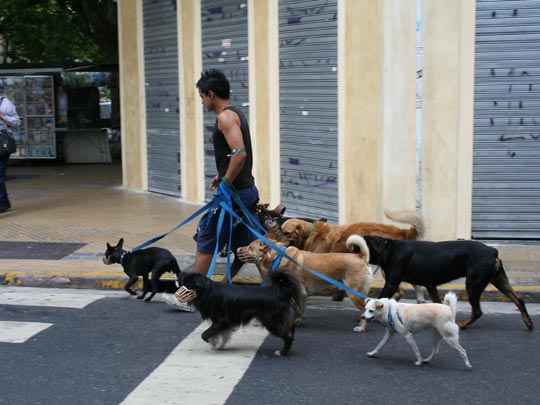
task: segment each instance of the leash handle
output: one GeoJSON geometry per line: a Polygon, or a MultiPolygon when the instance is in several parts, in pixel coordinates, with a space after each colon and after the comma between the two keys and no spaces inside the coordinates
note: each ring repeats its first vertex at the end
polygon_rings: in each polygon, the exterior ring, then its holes
{"type": "MultiPolygon", "coordinates": [[[[220,182],[220,188],[224,193],[229,195],[240,208],[249,220],[253,227],[257,226],[260,231],[266,233],[267,231],[254,216],[247,208],[243,202],[240,198],[234,186],[228,182],[220,182]]],[[[248,228],[251,230],[251,227],[248,228]]]]}

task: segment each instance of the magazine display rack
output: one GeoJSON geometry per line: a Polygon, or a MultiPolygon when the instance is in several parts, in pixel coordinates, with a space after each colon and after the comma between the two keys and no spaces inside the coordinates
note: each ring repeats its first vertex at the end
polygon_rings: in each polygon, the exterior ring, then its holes
{"type": "Polygon", "coordinates": [[[14,103],[21,121],[19,128],[13,133],[17,144],[17,152],[11,155],[11,158],[55,159],[57,154],[56,145],[54,83],[54,77],[49,75],[34,75],[30,76],[0,76],[0,92],[11,99],[14,103]]]}

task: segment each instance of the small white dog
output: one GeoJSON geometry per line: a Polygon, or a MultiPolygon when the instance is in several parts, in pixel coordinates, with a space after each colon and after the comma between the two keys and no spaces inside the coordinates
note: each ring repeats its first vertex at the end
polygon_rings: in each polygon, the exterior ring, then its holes
{"type": "Polygon", "coordinates": [[[386,333],[375,349],[366,355],[373,358],[395,333],[403,335],[412,348],[417,358],[415,365],[419,366],[430,361],[438,351],[441,339],[445,340],[449,345],[457,350],[465,362],[467,368],[471,368],[466,352],[459,343],[459,328],[455,322],[457,302],[457,297],[452,291],[445,295],[443,303],[412,304],[398,303],[393,299],[382,298],[378,300],[368,299],[365,306],[365,311],[362,317],[369,322],[375,319],[386,327],[386,333]],[[421,355],[413,335],[426,328],[433,328],[433,350],[429,357],[422,359],[421,355]]]}

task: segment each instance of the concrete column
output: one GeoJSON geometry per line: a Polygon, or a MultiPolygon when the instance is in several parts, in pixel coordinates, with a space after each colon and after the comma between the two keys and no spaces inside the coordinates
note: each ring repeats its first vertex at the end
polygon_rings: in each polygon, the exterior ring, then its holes
{"type": "Polygon", "coordinates": [[[180,0],[177,7],[178,33],[178,58],[180,109],[180,137],[182,197],[191,202],[203,202],[205,196],[203,121],[203,115],[202,106],[196,85],[202,69],[201,30],[201,17],[200,2],[191,0],[180,0]]]}
{"type": "Polygon", "coordinates": [[[382,66],[381,134],[382,138],[382,151],[381,160],[379,164],[382,184],[381,208],[398,209],[415,209],[416,178],[416,115],[415,111],[416,95],[416,0],[383,0],[382,29],[382,45],[383,49],[382,66]]]}
{"type": "Polygon", "coordinates": [[[339,131],[338,135],[339,211],[339,223],[349,223],[364,220],[381,220],[381,164],[381,116],[382,78],[381,65],[383,56],[382,51],[382,2],[367,0],[338,0],[338,123],[339,131]]]}
{"type": "Polygon", "coordinates": [[[476,1],[460,0],[460,7],[460,65],[461,69],[460,80],[460,97],[458,153],[459,158],[457,162],[458,166],[457,191],[458,198],[456,210],[456,238],[470,239],[472,231],[472,194],[473,172],[474,114],[475,41],[476,15],[476,1]]]}
{"type": "Polygon", "coordinates": [[[144,92],[144,70],[142,4],[142,0],[118,0],[119,41],[119,61],[120,83],[121,114],[123,183],[124,187],[131,189],[144,190],[148,189],[147,172],[146,133],[146,124],[144,92]]]}
{"type": "Polygon", "coordinates": [[[274,0],[249,0],[248,7],[248,23],[249,31],[248,35],[249,57],[249,79],[250,127],[253,145],[254,161],[254,174],[260,193],[261,202],[269,202],[272,208],[280,201],[280,150],[279,91],[279,51],[278,28],[278,2],[274,0]]]}
{"type": "Polygon", "coordinates": [[[472,169],[472,141],[474,53],[474,3],[467,0],[452,1],[438,0],[423,1],[424,54],[423,153],[422,176],[422,210],[427,226],[426,238],[432,240],[453,239],[457,237],[469,237],[471,222],[470,216],[471,204],[472,169]]]}

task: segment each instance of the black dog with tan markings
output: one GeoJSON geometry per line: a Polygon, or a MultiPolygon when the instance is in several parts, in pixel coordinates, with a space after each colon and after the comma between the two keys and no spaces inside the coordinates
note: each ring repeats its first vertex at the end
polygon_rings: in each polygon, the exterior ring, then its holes
{"type": "Polygon", "coordinates": [[[466,291],[472,310],[470,318],[458,324],[463,329],[479,318],[482,314],[480,306],[480,297],[490,282],[517,306],[528,329],[531,330],[535,327],[528,313],[524,301],[516,295],[508,279],[497,250],[477,241],[468,241],[464,240],[456,241],[433,242],[406,240],[394,240],[373,236],[365,236],[364,238],[368,245],[373,263],[377,263],[385,273],[385,284],[378,298],[390,298],[397,290],[399,283],[403,281],[426,287],[433,302],[441,303],[437,286],[465,276],[466,291]]]}

